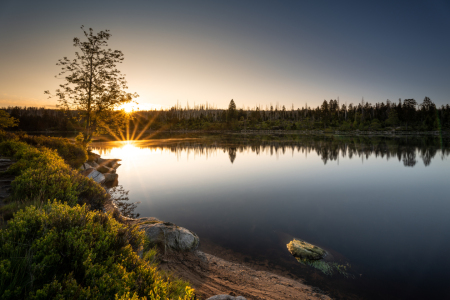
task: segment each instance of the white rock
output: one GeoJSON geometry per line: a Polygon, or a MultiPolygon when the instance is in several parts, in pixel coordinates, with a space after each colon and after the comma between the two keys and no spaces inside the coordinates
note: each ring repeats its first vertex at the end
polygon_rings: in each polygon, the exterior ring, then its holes
{"type": "Polygon", "coordinates": [[[144,231],[146,235],[150,240],[151,242],[161,246],[167,249],[178,251],[193,251],[198,247],[199,243],[199,238],[196,234],[189,230],[185,228],[177,226],[175,224],[168,222],[162,222],[156,219],[154,220],[147,220],[139,224],[139,228],[144,231]]]}
{"type": "Polygon", "coordinates": [[[98,183],[102,184],[103,183],[105,182],[105,176],[101,173],[96,170],[94,170],[88,174],[87,177],[90,178],[91,178],[98,183]]]}

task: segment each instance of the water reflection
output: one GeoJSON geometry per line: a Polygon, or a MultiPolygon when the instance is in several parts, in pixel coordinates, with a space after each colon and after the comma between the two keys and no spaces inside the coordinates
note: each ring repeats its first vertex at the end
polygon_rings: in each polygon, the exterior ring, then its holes
{"type": "Polygon", "coordinates": [[[358,137],[353,138],[343,137],[305,137],[299,136],[289,137],[263,137],[223,136],[219,139],[205,138],[200,139],[187,137],[166,138],[162,139],[119,142],[95,143],[92,149],[108,155],[112,148],[122,148],[125,155],[133,155],[133,149],[169,150],[180,158],[185,155],[188,157],[203,156],[207,157],[215,155],[218,151],[228,153],[229,159],[232,165],[239,154],[251,152],[257,155],[264,153],[277,156],[282,155],[299,153],[307,155],[313,152],[318,155],[325,165],[330,161],[337,161],[341,158],[347,157],[351,159],[356,157],[363,162],[371,157],[391,159],[396,158],[403,163],[405,167],[414,167],[420,158],[425,166],[429,166],[434,158],[439,154],[438,158],[443,159],[450,154],[450,145],[448,141],[443,141],[437,138],[429,137],[424,138],[416,137],[393,138],[385,137],[370,138],[358,137]]]}
{"type": "MultiPolygon", "coordinates": [[[[206,136],[167,136],[145,141],[92,143],[91,147],[105,158],[121,158],[122,166],[117,170],[120,184],[128,191],[131,202],[140,202],[135,211],[146,217],[152,216],[190,229],[198,234],[203,242],[208,240],[265,264],[267,261],[307,280],[313,285],[328,291],[350,290],[362,295],[360,299],[414,299],[445,298],[448,294],[450,259],[444,254],[450,251],[449,187],[448,182],[450,166],[448,141],[431,138],[396,137],[384,138],[373,138],[278,136],[206,136]],[[340,266],[349,261],[357,278],[347,281],[339,275],[327,276],[313,268],[299,264],[286,249],[286,244],[294,238],[301,238],[328,251],[340,266]]],[[[351,299],[340,295],[332,298],[351,299]]]]}

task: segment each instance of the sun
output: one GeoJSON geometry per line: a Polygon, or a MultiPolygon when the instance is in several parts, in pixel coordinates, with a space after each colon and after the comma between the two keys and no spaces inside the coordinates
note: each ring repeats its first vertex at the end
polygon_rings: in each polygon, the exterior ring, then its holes
{"type": "Polygon", "coordinates": [[[127,113],[130,113],[134,111],[135,109],[135,104],[130,102],[131,103],[128,103],[124,104],[119,107],[119,110],[123,110],[127,113]]]}

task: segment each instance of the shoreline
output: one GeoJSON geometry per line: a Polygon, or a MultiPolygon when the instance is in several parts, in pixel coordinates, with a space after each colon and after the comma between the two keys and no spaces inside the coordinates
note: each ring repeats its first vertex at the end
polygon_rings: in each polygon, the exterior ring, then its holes
{"type": "MultiPolygon", "coordinates": [[[[226,294],[233,296],[242,296],[249,300],[254,299],[275,300],[294,299],[303,300],[309,299],[326,300],[333,299],[324,291],[305,283],[305,279],[295,276],[282,268],[272,269],[268,266],[261,266],[255,261],[249,260],[240,254],[205,241],[192,251],[176,251],[172,250],[165,253],[159,253],[160,261],[159,268],[172,273],[180,279],[187,280],[196,291],[197,296],[205,300],[215,295],[226,294]]],[[[123,222],[133,225],[138,225],[140,218],[135,219],[124,216],[113,200],[109,199],[104,205],[104,212],[119,215],[123,222]]],[[[102,185],[108,193],[109,189],[102,185]]],[[[147,219],[150,217],[142,217],[147,219]]]]}
{"type": "MultiPolygon", "coordinates": [[[[160,253],[160,261],[159,268],[172,273],[181,279],[189,281],[192,287],[196,290],[196,294],[204,300],[216,295],[223,294],[234,296],[242,296],[249,300],[254,299],[275,300],[292,299],[304,300],[308,299],[327,300],[333,299],[327,293],[316,287],[306,284],[304,279],[291,275],[290,277],[280,268],[274,270],[266,266],[257,265],[256,261],[245,262],[244,256],[232,252],[231,250],[219,247],[208,242],[200,242],[200,246],[196,250],[186,252],[178,251],[170,251],[165,254],[160,253]]],[[[104,207],[106,213],[117,213],[129,224],[138,224],[139,220],[123,216],[113,201],[109,199],[104,207]]]]}

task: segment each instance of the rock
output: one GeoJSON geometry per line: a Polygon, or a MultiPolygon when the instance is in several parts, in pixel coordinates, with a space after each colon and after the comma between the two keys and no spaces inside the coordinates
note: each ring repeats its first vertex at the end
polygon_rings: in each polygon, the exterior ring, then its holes
{"type": "Polygon", "coordinates": [[[90,169],[83,170],[81,173],[81,175],[85,176],[87,177],[91,172],[95,170],[94,168],[88,168],[90,169]]]}
{"type": "Polygon", "coordinates": [[[120,166],[122,165],[116,162],[111,168],[116,169],[120,166]]]}
{"type": "Polygon", "coordinates": [[[110,189],[114,187],[118,186],[118,179],[113,180],[115,181],[110,181],[106,182],[105,180],[104,186],[108,189],[110,189]]]}
{"type": "Polygon", "coordinates": [[[95,161],[99,164],[110,168],[113,168],[115,164],[119,161],[121,161],[121,159],[107,159],[99,158],[95,161]]]}
{"type": "Polygon", "coordinates": [[[96,169],[97,168],[99,167],[99,163],[98,165],[95,161],[89,161],[85,163],[96,169]]]}
{"type": "Polygon", "coordinates": [[[96,170],[92,169],[87,170],[85,170],[90,172],[87,175],[88,178],[91,178],[98,183],[102,184],[103,183],[105,182],[105,176],[101,173],[96,170]]]}
{"type": "Polygon", "coordinates": [[[96,170],[102,173],[116,173],[116,170],[112,168],[110,168],[104,165],[101,165],[97,167],[96,170]]]}
{"type": "Polygon", "coordinates": [[[147,223],[145,224],[150,223],[161,223],[162,221],[154,217],[144,217],[140,218],[136,220],[138,224],[147,223]]]}
{"type": "Polygon", "coordinates": [[[83,162],[82,169],[85,170],[91,169],[94,167],[89,164],[90,163],[85,162],[84,164],[83,162]]]}
{"type": "Polygon", "coordinates": [[[289,251],[294,257],[302,259],[313,260],[319,260],[325,257],[326,253],[326,251],[316,246],[300,240],[294,239],[288,245],[287,243],[287,247],[289,251]]]}
{"type": "Polygon", "coordinates": [[[105,178],[105,182],[112,182],[116,180],[118,180],[118,174],[114,173],[106,173],[104,174],[103,174],[105,178]]]}
{"type": "Polygon", "coordinates": [[[152,219],[142,220],[143,218],[139,220],[138,225],[140,229],[144,231],[146,235],[152,243],[154,243],[162,247],[167,250],[168,249],[176,251],[193,251],[198,247],[199,243],[199,238],[196,234],[185,228],[177,226],[175,224],[168,222],[162,222],[156,219],[152,219]]]}
{"type": "Polygon", "coordinates": [[[219,295],[216,295],[209,298],[206,300],[245,300],[247,299],[241,296],[234,297],[234,296],[223,294],[219,295]]]}

